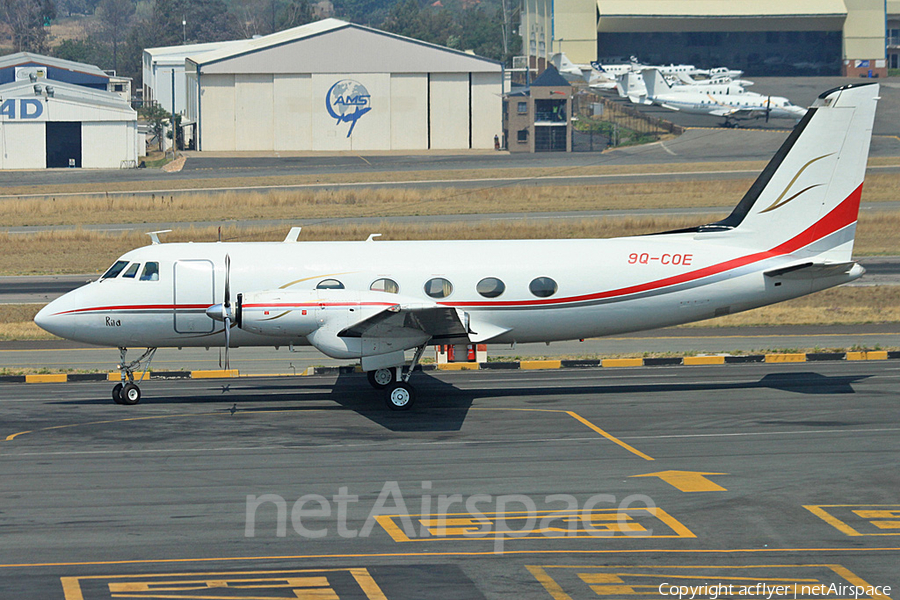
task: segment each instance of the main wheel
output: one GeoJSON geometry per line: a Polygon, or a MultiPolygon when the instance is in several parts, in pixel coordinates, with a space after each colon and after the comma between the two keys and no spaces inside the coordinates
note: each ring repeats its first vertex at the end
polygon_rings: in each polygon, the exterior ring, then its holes
{"type": "Polygon", "coordinates": [[[385,397],[387,405],[391,410],[401,411],[402,410],[409,410],[414,403],[415,399],[415,389],[407,383],[403,382],[396,382],[386,387],[385,392],[385,397]]]}
{"type": "Polygon", "coordinates": [[[124,385],[121,394],[122,403],[126,405],[137,405],[140,401],[141,393],[139,388],[136,384],[129,382],[124,385]]]}
{"type": "Polygon", "coordinates": [[[113,401],[117,404],[123,404],[122,397],[123,383],[117,383],[112,390],[112,397],[113,401]]]}
{"type": "Polygon", "coordinates": [[[370,384],[376,389],[383,389],[389,385],[394,379],[393,369],[383,368],[372,371],[367,371],[367,377],[370,384]]]}

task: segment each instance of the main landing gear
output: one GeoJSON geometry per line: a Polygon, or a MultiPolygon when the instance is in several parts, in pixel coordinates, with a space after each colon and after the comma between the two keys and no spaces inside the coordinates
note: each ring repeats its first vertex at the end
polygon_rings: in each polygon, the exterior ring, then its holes
{"type": "Polygon", "coordinates": [[[423,345],[417,348],[408,370],[404,371],[403,366],[390,367],[367,372],[368,381],[375,389],[382,390],[385,395],[385,401],[389,409],[398,411],[409,410],[415,402],[416,395],[415,388],[408,383],[410,376],[421,359],[427,346],[423,345]]]}
{"type": "Polygon", "coordinates": [[[135,405],[140,402],[141,394],[138,384],[143,380],[149,369],[152,360],[157,348],[148,348],[138,359],[128,363],[126,361],[127,348],[119,347],[120,363],[118,367],[121,373],[121,382],[116,384],[112,391],[112,399],[116,404],[127,405],[135,405]],[[146,364],[140,378],[136,384],[134,380],[134,370],[139,367],[146,359],[146,364]]]}

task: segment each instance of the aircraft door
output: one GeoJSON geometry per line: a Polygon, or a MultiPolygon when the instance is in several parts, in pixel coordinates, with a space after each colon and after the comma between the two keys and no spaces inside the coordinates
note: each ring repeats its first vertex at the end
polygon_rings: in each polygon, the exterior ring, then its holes
{"type": "Polygon", "coordinates": [[[215,303],[214,290],[214,264],[208,260],[180,260],[175,263],[174,270],[174,328],[177,333],[211,333],[214,329],[216,322],[205,314],[206,309],[215,303]]]}

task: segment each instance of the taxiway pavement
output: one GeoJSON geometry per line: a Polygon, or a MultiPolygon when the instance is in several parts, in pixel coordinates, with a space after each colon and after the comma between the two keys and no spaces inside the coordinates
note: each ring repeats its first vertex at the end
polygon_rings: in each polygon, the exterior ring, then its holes
{"type": "Polygon", "coordinates": [[[785,586],[771,598],[794,598],[794,586],[836,586],[831,598],[850,598],[850,586],[892,586],[888,594],[862,593],[862,597],[896,597],[900,541],[898,368],[890,361],[854,363],[420,374],[415,381],[421,398],[411,413],[388,412],[361,375],[280,379],[157,382],[145,388],[144,402],[134,408],[113,405],[107,384],[0,385],[0,597],[22,599],[199,598],[560,599],[672,597],[672,585],[734,585],[728,598],[761,598],[760,586],[785,586]]]}

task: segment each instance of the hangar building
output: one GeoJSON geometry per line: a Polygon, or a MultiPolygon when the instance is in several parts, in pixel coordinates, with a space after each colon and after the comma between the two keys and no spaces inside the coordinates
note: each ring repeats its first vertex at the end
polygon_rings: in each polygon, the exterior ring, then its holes
{"type": "Polygon", "coordinates": [[[143,51],[142,68],[143,98],[144,102],[156,102],[170,113],[184,115],[186,111],[185,101],[186,95],[185,59],[189,56],[199,57],[206,53],[228,47],[229,45],[242,44],[243,40],[233,41],[214,42],[152,48],[148,48],[143,51]]]}
{"type": "Polygon", "coordinates": [[[394,150],[492,148],[494,136],[501,133],[502,65],[496,61],[334,19],[325,20],[235,44],[187,58],[187,119],[195,125],[198,151],[394,150]]]}
{"type": "Polygon", "coordinates": [[[137,130],[137,114],[125,99],[108,89],[110,76],[95,67],[36,55],[19,56],[26,53],[0,58],[0,169],[23,169],[65,167],[106,168],[134,167],[144,153],[144,142],[137,130]]]}
{"type": "Polygon", "coordinates": [[[900,48],[885,29],[893,22],[900,28],[900,0],[757,0],[751,3],[728,0],[523,0],[521,27],[524,53],[530,57],[532,66],[540,69],[554,52],[565,52],[574,63],[586,63],[594,60],[635,55],[643,61],[654,63],[687,63],[706,68],[720,66],[743,69],[752,75],[837,74],[848,76],[886,76],[890,61],[896,62],[900,48]]]}

